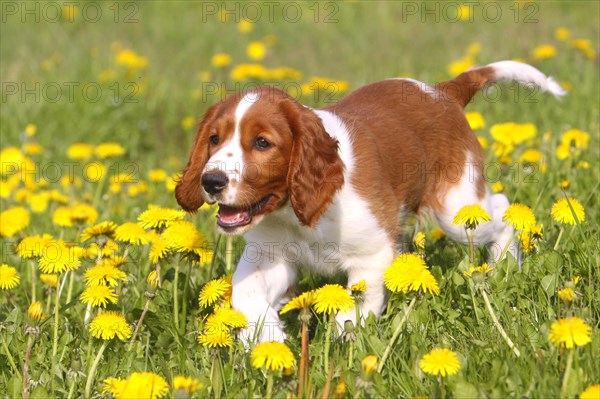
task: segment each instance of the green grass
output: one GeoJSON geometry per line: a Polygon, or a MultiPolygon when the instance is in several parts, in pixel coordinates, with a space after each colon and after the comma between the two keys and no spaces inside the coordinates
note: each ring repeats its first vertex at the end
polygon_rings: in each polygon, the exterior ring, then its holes
{"type": "MultiPolygon", "coordinates": [[[[351,90],[371,81],[406,75],[432,84],[451,78],[447,64],[463,57],[470,43],[482,44],[475,63],[482,65],[504,59],[521,58],[573,88],[560,102],[548,95],[534,94],[508,85],[497,102],[478,94],[466,110],[482,112],[488,125],[476,133],[492,142],[488,127],[501,122],[533,123],[538,128],[536,138],[515,147],[500,179],[510,200],[531,206],[545,233],[537,253],[526,255],[521,271],[509,260],[501,262],[484,284],[500,323],[522,353],[518,359],[494,326],[479,292],[472,297],[468,279],[463,274],[468,249],[446,239],[438,241],[428,237],[425,258],[440,287],[441,295],[419,299],[384,367],[364,389],[360,388],[361,360],[370,353],[381,357],[412,296],[392,295],[385,315],[357,329],[353,363],[348,365],[349,345],[336,339],[330,347],[334,371],[332,387],[345,380],[348,397],[409,397],[439,395],[436,378],[422,374],[417,361],[434,347],[446,347],[458,353],[462,371],[445,380],[447,395],[456,398],[559,397],[569,352],[548,341],[550,324],[572,313],[592,327],[592,343],[576,349],[565,397],[575,397],[589,385],[600,383],[599,295],[600,252],[598,244],[599,104],[598,55],[591,59],[553,36],[556,27],[569,27],[572,38],[588,38],[598,51],[599,5],[594,2],[525,2],[515,23],[514,3],[480,3],[471,22],[432,21],[432,15],[422,24],[421,14],[405,15],[401,2],[302,3],[302,17],[294,23],[282,19],[283,2],[271,23],[265,13],[248,34],[238,32],[235,21],[223,22],[204,12],[208,2],[156,2],[120,3],[117,21],[111,3],[101,3],[102,16],[97,23],[86,22],[80,6],[73,22],[62,20],[55,22],[20,14],[25,3],[2,2],[1,46],[2,108],[0,114],[1,147],[22,147],[24,126],[35,123],[38,133],[26,142],[40,142],[44,153],[30,156],[36,164],[35,184],[1,199],[2,212],[15,206],[31,207],[21,196],[56,188],[73,202],[92,202],[98,194],[98,221],[133,222],[151,203],[176,208],[175,196],[161,183],[148,182],[147,171],[161,167],[172,175],[186,163],[195,128],[181,126],[184,117],[198,118],[220,95],[205,96],[206,83],[233,85],[228,72],[210,66],[213,53],[230,53],[233,66],[247,61],[246,44],[272,34],[276,39],[262,64],[270,68],[286,66],[302,71],[301,85],[315,75],[348,82],[351,90]],[[94,145],[109,141],[118,142],[128,150],[124,156],[103,161],[111,174],[132,172],[149,190],[135,197],[127,194],[129,185],[121,182],[119,194],[82,178],[83,160],[71,169],[82,181],[81,187],[39,183],[70,172],[66,150],[71,143],[84,142],[94,145]],[[559,182],[570,180],[566,193],[584,204],[587,220],[580,226],[565,228],[558,249],[553,248],[561,227],[550,218],[551,205],[564,195],[559,182]],[[555,154],[562,133],[572,127],[590,133],[590,145],[575,158],[559,161],[555,154]],[[114,63],[114,42],[147,58],[148,66],[129,75],[114,63]],[[534,170],[532,181],[525,166],[517,163],[520,155],[532,147],[544,153],[548,171],[534,170]],[[575,276],[581,276],[579,300],[567,309],[556,293],[575,276]],[[557,49],[556,57],[544,61],[531,58],[534,47],[552,43],[557,49]],[[482,6],[492,4],[501,6],[502,18],[493,24],[482,17],[482,6]],[[80,89],[87,84],[99,85],[103,94],[97,102],[87,101],[80,89]],[[116,87],[121,100],[133,87],[144,88],[127,102],[113,103],[116,87]],[[64,91],[55,103],[49,90],[58,85],[64,91]],[[111,80],[101,82],[101,71],[116,70],[111,80]],[[208,70],[212,77],[203,85],[197,75],[208,70]],[[72,102],[66,89],[77,83],[72,102]],[[580,160],[591,164],[587,171],[576,166],[580,160]],[[123,22],[129,11],[138,22],[123,22]],[[7,4],[17,6],[17,14],[8,13],[7,4]],[[336,23],[324,19],[333,10],[336,23]],[[537,20],[524,22],[526,14],[537,20]],[[23,87],[34,91],[23,96],[23,87]]],[[[218,354],[223,367],[217,380],[214,375],[215,354],[195,341],[207,311],[198,308],[197,294],[209,279],[233,271],[226,263],[225,244],[222,239],[213,270],[208,265],[188,267],[188,262],[174,255],[161,262],[163,285],[151,305],[132,351],[126,342],[110,342],[95,373],[94,395],[100,398],[101,382],[107,377],[125,377],[138,370],[158,373],[170,384],[175,375],[193,376],[205,384],[198,397],[264,397],[267,374],[251,367],[250,357],[239,342],[218,354]],[[174,321],[173,289],[176,262],[178,266],[179,320],[183,319],[183,292],[187,288],[187,323],[178,329],[174,321]]],[[[95,262],[86,259],[74,273],[73,300],[66,303],[66,289],[61,295],[56,363],[52,369],[53,316],[40,323],[29,363],[31,397],[68,397],[83,397],[87,371],[101,343],[91,339],[84,321],[85,307],[78,299],[84,287],[83,275],[95,262]]],[[[0,238],[2,262],[16,267],[22,280],[17,288],[0,291],[0,334],[5,345],[0,346],[0,396],[21,397],[21,376],[28,340],[26,333],[32,276],[30,263],[17,257],[13,248],[21,236],[47,233],[77,243],[79,228],[62,228],[52,223],[52,214],[59,205],[53,202],[42,213],[31,212],[31,222],[20,235],[0,238]]],[[[154,267],[148,259],[149,246],[128,249],[127,280],[118,287],[119,303],[111,307],[122,312],[129,323],[137,323],[145,303],[146,276],[154,267]]],[[[313,397],[321,397],[327,378],[322,359],[326,327],[322,317],[312,317],[310,325],[311,383],[313,397]]],[[[212,213],[203,211],[188,217],[212,244],[217,238],[212,213]]],[[[293,315],[286,317],[289,345],[298,360],[300,352],[300,324],[293,315]]],[[[275,377],[275,398],[296,392],[297,372],[290,377],[275,377]]],[[[301,291],[319,287],[326,282],[345,282],[343,275],[328,280],[305,272],[299,284],[301,291]]],[[[46,304],[53,292],[38,283],[38,298],[46,304]]],[[[488,161],[498,163],[491,148],[485,149],[488,161]]],[[[236,239],[234,261],[244,244],[236,239]]],[[[306,97],[302,100],[309,105],[322,105],[306,97]]],[[[423,7],[423,2],[410,2],[403,5],[423,7]]],[[[427,220],[421,230],[434,228],[427,220]]]]}

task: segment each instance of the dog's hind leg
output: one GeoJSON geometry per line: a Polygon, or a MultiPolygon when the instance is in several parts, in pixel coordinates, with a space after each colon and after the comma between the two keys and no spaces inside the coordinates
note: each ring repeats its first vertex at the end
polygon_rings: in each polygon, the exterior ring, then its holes
{"type": "Polygon", "coordinates": [[[487,245],[489,250],[491,263],[499,261],[503,253],[510,253],[519,261],[518,246],[515,239],[513,227],[502,220],[504,213],[510,204],[506,196],[502,194],[491,194],[487,188],[483,187],[484,183],[479,176],[464,171],[459,182],[448,190],[440,202],[440,207],[434,210],[435,217],[440,226],[451,239],[468,245],[467,232],[463,226],[453,224],[454,217],[464,206],[478,204],[489,214],[492,220],[478,225],[474,232],[474,245],[487,245]]]}

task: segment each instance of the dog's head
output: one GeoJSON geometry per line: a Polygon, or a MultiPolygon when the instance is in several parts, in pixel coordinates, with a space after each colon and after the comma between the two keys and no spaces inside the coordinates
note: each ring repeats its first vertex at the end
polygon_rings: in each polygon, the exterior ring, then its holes
{"type": "Polygon", "coordinates": [[[316,114],[280,90],[270,87],[264,87],[241,94],[229,96],[211,107],[206,113],[198,129],[188,163],[175,190],[177,201],[187,211],[194,212],[205,202],[218,204],[217,224],[223,232],[230,234],[241,234],[257,224],[268,214],[286,205],[288,200],[301,223],[313,227],[331,202],[335,193],[343,185],[343,164],[338,154],[337,141],[328,135],[316,114]]]}

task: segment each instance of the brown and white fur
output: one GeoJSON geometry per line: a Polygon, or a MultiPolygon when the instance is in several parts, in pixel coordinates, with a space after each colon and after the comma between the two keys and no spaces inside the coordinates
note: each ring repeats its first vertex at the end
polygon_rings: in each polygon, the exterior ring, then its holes
{"type": "MultiPolygon", "coordinates": [[[[481,225],[475,230],[475,242],[489,245],[495,257],[508,244],[512,255],[518,256],[516,243],[509,243],[514,230],[501,219],[510,201],[502,194],[490,194],[483,180],[483,150],[465,118],[464,108],[477,91],[492,83],[516,81],[559,96],[565,93],[556,82],[531,66],[513,61],[502,61],[463,73],[454,79],[434,86],[408,79],[390,79],[361,87],[336,103],[321,109],[308,108],[278,89],[265,87],[225,98],[207,111],[199,127],[188,163],[176,188],[176,199],[186,211],[196,211],[204,202],[220,204],[216,222],[225,234],[244,234],[247,244],[233,278],[233,306],[245,314],[251,325],[245,332],[245,339],[282,340],[285,336],[277,313],[298,277],[299,266],[309,266],[322,273],[347,272],[349,286],[364,279],[368,287],[359,313],[380,315],[385,305],[384,271],[398,254],[397,241],[407,215],[426,211],[433,215],[448,236],[462,243],[467,243],[464,228],[452,224],[454,214],[465,205],[480,204],[492,217],[492,221],[481,225]]],[[[338,323],[355,319],[353,310],[338,316],[338,323]]]]}

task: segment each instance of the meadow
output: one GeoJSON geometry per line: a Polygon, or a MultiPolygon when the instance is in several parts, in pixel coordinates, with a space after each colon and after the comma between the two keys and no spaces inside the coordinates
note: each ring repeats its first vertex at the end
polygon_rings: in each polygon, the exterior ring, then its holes
{"type": "Polygon", "coordinates": [[[598,190],[600,179],[598,46],[600,5],[596,2],[395,2],[389,1],[260,2],[162,1],[134,2],[1,2],[0,212],[0,398],[183,398],[344,397],[369,398],[600,398],[600,267],[598,190]],[[569,94],[560,99],[513,85],[493,87],[477,95],[466,109],[468,118],[486,153],[486,178],[493,192],[504,192],[512,202],[525,205],[506,217],[521,227],[522,267],[510,256],[496,264],[486,264],[486,250],[452,243],[431,220],[412,221],[406,230],[412,253],[390,264],[390,300],[385,314],[337,334],[321,294],[331,290],[347,301],[331,305],[352,307],[361,298],[362,286],[347,287],[344,275],[325,278],[304,272],[294,299],[282,315],[289,338],[284,345],[244,347],[235,332],[247,322],[231,306],[231,276],[244,245],[243,238],[219,237],[214,224],[215,208],[207,206],[191,216],[180,210],[172,193],[180,171],[185,165],[199,119],[205,110],[224,96],[262,84],[276,85],[310,106],[324,106],[363,84],[391,77],[409,77],[433,84],[450,79],[472,66],[506,59],[525,61],[554,77],[569,94]],[[423,271],[421,281],[397,281],[407,267],[423,271]]]}

